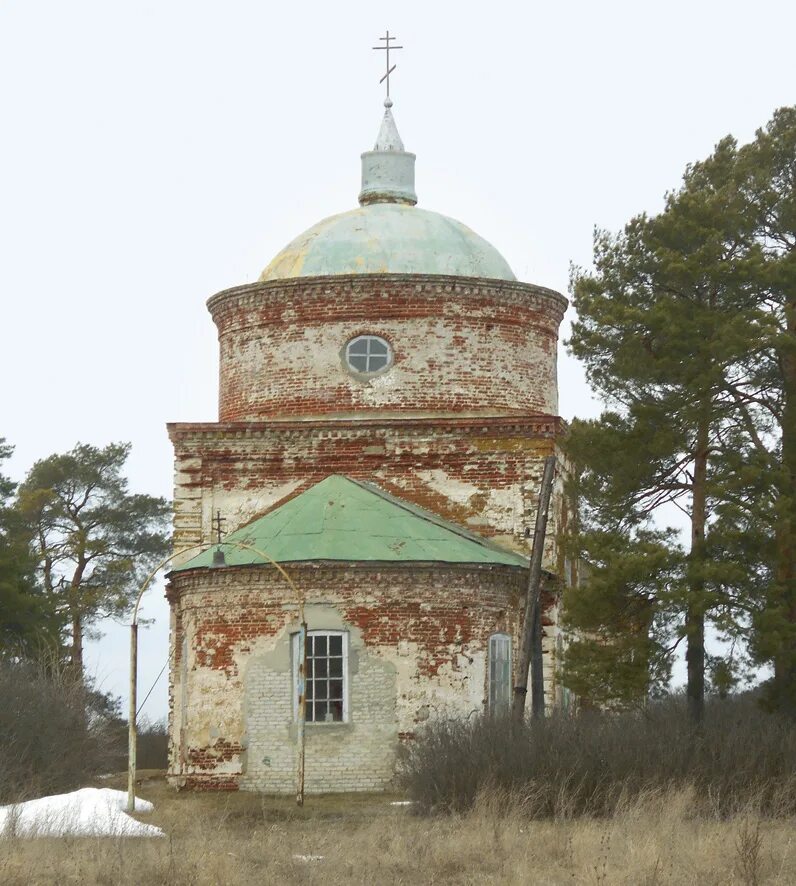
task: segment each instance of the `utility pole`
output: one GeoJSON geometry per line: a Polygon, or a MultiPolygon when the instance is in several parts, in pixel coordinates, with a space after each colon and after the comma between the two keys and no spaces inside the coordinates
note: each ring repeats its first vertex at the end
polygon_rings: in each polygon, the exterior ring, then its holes
{"type": "MultiPolygon", "coordinates": [[[[252,551],[275,568],[285,580],[297,598],[301,641],[299,647],[302,657],[299,663],[299,674],[298,735],[299,743],[297,765],[297,786],[296,801],[299,806],[304,805],[305,757],[305,731],[306,709],[305,687],[306,675],[306,646],[307,626],[305,616],[305,598],[283,567],[262,550],[246,542],[234,540],[222,541],[220,536],[223,519],[218,511],[215,521],[219,539],[213,557],[212,568],[222,568],[226,566],[221,546],[252,551]]],[[[144,593],[161,568],[178,557],[206,546],[202,543],[181,550],[169,555],[152,571],[141,586],[134,605],[131,624],[129,709],[128,732],[128,792],[126,812],[135,812],[135,791],[137,756],[137,678],[138,611],[144,593]]]]}
{"type": "Polygon", "coordinates": [[[556,462],[555,454],[546,458],[540,492],[529,571],[528,584],[521,639],[520,655],[512,707],[512,717],[515,722],[522,722],[525,710],[529,669],[531,670],[532,712],[534,719],[542,719],[545,713],[542,646],[541,611],[541,567],[549,507],[556,462]]]}

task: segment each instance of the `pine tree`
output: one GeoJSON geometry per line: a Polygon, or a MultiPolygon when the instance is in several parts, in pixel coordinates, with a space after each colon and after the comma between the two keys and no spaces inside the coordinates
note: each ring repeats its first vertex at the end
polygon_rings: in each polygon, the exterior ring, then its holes
{"type": "MultiPolygon", "coordinates": [[[[638,216],[617,237],[601,231],[595,236],[595,273],[574,273],[572,290],[578,315],[569,347],[584,362],[591,385],[615,408],[593,423],[574,423],[569,444],[570,455],[580,467],[583,518],[574,546],[588,557],[606,531],[614,536],[596,580],[610,589],[609,596],[626,601],[636,586],[645,587],[649,638],[648,657],[636,656],[639,679],[661,673],[661,659],[677,645],[666,643],[673,621],[680,620],[677,634],[686,641],[688,703],[694,720],[702,717],[705,689],[705,620],[710,614],[732,612],[731,595],[744,593],[745,580],[732,565],[709,560],[709,550],[720,544],[725,526],[715,519],[714,509],[724,494],[718,483],[726,436],[735,426],[736,397],[745,400],[745,390],[728,393],[728,385],[749,352],[759,314],[749,297],[749,266],[756,260],[748,248],[752,235],[736,179],[737,148],[730,137],[719,144],[710,159],[687,169],[682,189],[668,196],[665,210],[657,217],[638,216]],[[667,505],[686,512],[691,529],[687,555],[683,556],[671,532],[655,533],[653,525],[667,505]]],[[[596,645],[595,632],[604,627],[604,617],[588,593],[579,604],[571,593],[566,605],[569,623],[583,633],[579,652],[596,645]]]]}
{"type": "Polygon", "coordinates": [[[754,237],[747,250],[748,283],[758,309],[759,348],[750,352],[738,401],[746,400],[743,410],[751,450],[749,462],[758,465],[764,493],[753,510],[757,523],[770,526],[774,537],[771,577],[761,606],[754,613],[753,650],[759,662],[772,662],[775,676],[769,688],[769,699],[773,705],[796,714],[796,106],[779,109],[766,127],[758,131],[754,141],[740,150],[736,170],[736,182],[744,198],[747,217],[754,220],[754,237]],[[762,422],[762,433],[754,426],[762,422]]]}
{"type": "Polygon", "coordinates": [[[110,444],[103,448],[80,444],[68,453],[51,456],[36,463],[19,489],[16,506],[26,523],[37,562],[39,580],[71,639],[70,662],[76,676],[83,679],[83,643],[86,629],[103,617],[121,615],[129,606],[147,572],[166,554],[169,505],[164,499],[130,493],[122,471],[130,449],[129,444],[110,444]]]}
{"type": "MultiPolygon", "coordinates": [[[[17,514],[9,504],[16,485],[7,477],[0,473],[0,658],[31,658],[57,645],[57,625],[35,580],[35,562],[32,558],[17,514]]],[[[0,463],[12,454],[12,448],[0,437],[0,463]]]]}

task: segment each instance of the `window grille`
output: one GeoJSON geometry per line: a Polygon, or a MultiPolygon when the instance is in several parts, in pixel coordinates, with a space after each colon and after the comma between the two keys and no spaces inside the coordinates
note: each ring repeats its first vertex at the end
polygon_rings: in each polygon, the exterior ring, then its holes
{"type": "MultiPolygon", "coordinates": [[[[348,720],[348,710],[347,636],[345,632],[335,631],[308,631],[307,636],[307,653],[305,686],[306,708],[306,721],[317,723],[344,722],[348,720]]],[[[300,660],[299,635],[294,634],[294,693],[296,710],[298,705],[298,664],[300,660]]]]}
{"type": "Polygon", "coordinates": [[[355,372],[368,373],[375,373],[384,369],[390,364],[392,355],[391,347],[387,341],[377,336],[369,335],[361,335],[349,341],[346,347],[346,361],[349,368],[355,372]]]}

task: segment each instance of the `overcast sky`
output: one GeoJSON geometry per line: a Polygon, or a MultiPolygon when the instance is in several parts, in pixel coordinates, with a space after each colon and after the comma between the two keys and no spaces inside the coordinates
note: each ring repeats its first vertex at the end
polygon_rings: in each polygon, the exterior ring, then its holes
{"type": "MultiPolygon", "coordinates": [[[[401,39],[392,89],[396,121],[407,149],[416,153],[418,205],[458,218],[499,248],[520,279],[566,291],[569,264],[589,265],[593,227],[618,229],[635,213],[661,209],[664,192],[677,186],[687,163],[703,158],[727,132],[747,142],[778,106],[796,103],[796,2],[704,0],[658,2],[414,2],[243,2],[80,0],[1,0],[0,5],[0,277],[4,323],[0,362],[0,434],[17,447],[9,471],[20,480],[34,460],[83,442],[133,441],[129,474],[134,491],[171,496],[172,458],[165,422],[216,420],[217,346],[205,300],[221,288],[253,281],[282,245],[325,216],[356,206],[360,152],[372,148],[381,118],[383,54],[371,50],[387,27],[401,39]]],[[[106,624],[105,639],[89,646],[89,666],[106,690],[124,695],[127,677],[127,629],[106,624]]],[[[144,614],[157,620],[141,639],[141,687],[145,693],[167,659],[167,608],[159,587],[148,596],[144,614]]],[[[579,369],[561,348],[560,409],[565,418],[596,413],[579,369]]],[[[144,711],[154,719],[166,715],[166,678],[162,676],[144,711]]]]}

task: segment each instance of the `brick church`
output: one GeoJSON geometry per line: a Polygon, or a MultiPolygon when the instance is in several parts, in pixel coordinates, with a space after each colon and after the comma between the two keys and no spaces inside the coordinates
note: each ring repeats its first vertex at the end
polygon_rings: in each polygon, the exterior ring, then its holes
{"type": "MultiPolygon", "coordinates": [[[[180,787],[288,793],[294,791],[297,753],[298,617],[296,594],[272,561],[280,565],[307,603],[306,784],[308,792],[385,789],[394,777],[397,750],[431,719],[505,710],[510,703],[527,579],[529,549],[544,458],[554,452],[563,426],[558,414],[556,363],[558,331],[567,303],[558,292],[518,281],[497,249],[455,219],[415,206],[414,155],[404,150],[388,100],[375,148],[363,154],[359,207],[323,220],[290,242],[264,270],[257,283],[221,291],[207,302],[220,339],[219,421],[168,425],[175,452],[174,549],[211,546],[217,512],[225,519],[225,568],[215,568],[211,549],[177,558],[166,589],[171,609],[170,672],[170,781],[180,787]]],[[[545,702],[560,705],[563,693],[556,680],[557,602],[550,598],[544,620],[545,702]]],[[[565,580],[568,569],[554,541],[565,515],[560,478],[556,479],[543,566],[565,580]]]]}

